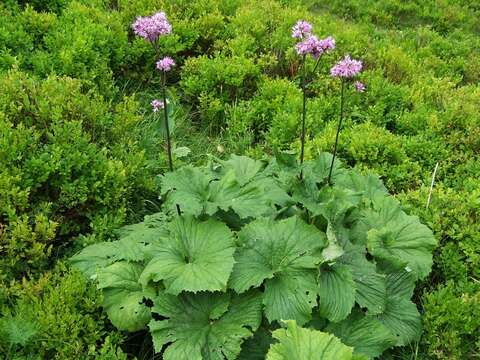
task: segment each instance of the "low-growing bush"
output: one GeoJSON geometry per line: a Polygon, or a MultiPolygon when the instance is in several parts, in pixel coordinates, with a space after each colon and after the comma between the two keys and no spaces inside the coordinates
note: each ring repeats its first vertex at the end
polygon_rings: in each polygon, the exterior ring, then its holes
{"type": "Polygon", "coordinates": [[[292,82],[285,79],[274,79],[272,80],[267,78],[260,85],[255,96],[249,100],[240,101],[229,108],[228,119],[228,132],[237,136],[241,136],[247,132],[251,132],[256,135],[256,139],[252,139],[252,143],[267,140],[269,145],[273,147],[283,148],[289,145],[293,139],[298,138],[299,116],[301,109],[301,92],[292,82]]]}
{"type": "Polygon", "coordinates": [[[108,334],[105,322],[105,318],[98,309],[97,303],[101,301],[101,293],[88,283],[78,271],[71,271],[60,263],[55,270],[41,276],[38,280],[13,284],[9,289],[2,288],[4,299],[0,299],[0,352],[9,358],[48,359],[96,359],[100,358],[107,359],[123,359],[122,351],[118,346],[122,338],[119,333],[110,331],[109,337],[105,338],[108,334]]]}
{"type": "Polygon", "coordinates": [[[442,247],[437,250],[435,265],[439,270],[436,281],[441,282],[451,280],[460,285],[468,283],[470,278],[478,278],[480,274],[480,227],[477,221],[479,196],[478,188],[472,192],[458,191],[439,185],[435,189],[432,195],[432,200],[427,210],[425,205],[427,197],[426,191],[416,191],[401,195],[401,202],[428,223],[441,240],[442,247]]]}
{"type": "Polygon", "coordinates": [[[73,2],[63,11],[62,16],[58,18],[53,28],[43,36],[44,46],[31,54],[28,60],[35,74],[42,76],[53,74],[69,76],[82,80],[85,86],[98,88],[103,95],[112,96],[114,92],[113,74],[121,71],[120,67],[126,51],[127,43],[127,34],[118,18],[112,14],[99,8],[77,2],[73,2]]]}
{"type": "MultiPolygon", "coordinates": [[[[404,150],[401,138],[382,128],[367,122],[362,124],[357,124],[346,127],[341,136],[338,149],[341,158],[345,159],[350,166],[355,166],[364,171],[368,169],[372,169],[380,175],[389,189],[399,191],[414,188],[422,181],[421,169],[417,163],[410,161],[404,150]]],[[[335,136],[335,125],[330,123],[323,131],[307,144],[306,153],[308,157],[313,156],[323,151],[327,151],[333,149],[335,136]]]]}
{"type": "Polygon", "coordinates": [[[93,94],[83,94],[81,82],[72,79],[51,77],[45,80],[39,80],[18,72],[11,72],[0,76],[0,86],[3,90],[0,96],[0,188],[2,192],[0,199],[0,246],[2,276],[6,279],[24,275],[30,270],[44,268],[50,256],[64,252],[63,248],[78,234],[94,231],[99,239],[110,234],[113,229],[124,223],[128,214],[127,208],[146,198],[154,186],[145,171],[145,161],[143,152],[136,143],[134,129],[139,120],[134,102],[127,98],[113,109],[100,97],[93,94]]]}
{"type": "Polygon", "coordinates": [[[211,127],[215,130],[219,129],[225,125],[225,105],[245,97],[255,89],[256,79],[259,75],[259,69],[252,60],[244,57],[227,57],[219,56],[212,58],[205,56],[187,59],[183,68],[182,75],[181,86],[187,99],[193,104],[197,104],[200,114],[201,121],[205,127],[211,127]]]}
{"type": "Polygon", "coordinates": [[[473,359],[480,353],[480,342],[477,335],[480,331],[480,285],[473,283],[458,286],[452,281],[448,281],[446,285],[442,285],[437,289],[424,295],[423,302],[425,313],[423,321],[425,330],[423,341],[427,347],[430,355],[436,359],[449,359],[454,360],[469,359],[473,359]]]}
{"type": "Polygon", "coordinates": [[[32,6],[36,11],[43,12],[47,12],[60,13],[72,0],[13,0],[22,6],[32,6]]]}

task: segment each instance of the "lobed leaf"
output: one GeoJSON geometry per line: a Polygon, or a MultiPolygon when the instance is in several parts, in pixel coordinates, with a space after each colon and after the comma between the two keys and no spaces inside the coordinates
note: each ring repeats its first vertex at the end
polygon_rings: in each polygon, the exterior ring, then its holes
{"type": "Polygon", "coordinates": [[[396,339],[387,327],[382,324],[379,320],[372,316],[365,316],[362,312],[357,309],[346,319],[339,323],[332,323],[325,329],[330,332],[342,340],[345,344],[354,347],[354,354],[363,355],[373,359],[395,344],[396,339]]]}
{"type": "Polygon", "coordinates": [[[153,298],[155,295],[155,291],[149,288],[144,289],[138,282],[139,277],[144,267],[140,265],[123,261],[119,261],[103,269],[98,272],[98,288],[103,290],[104,298],[103,305],[112,323],[120,330],[137,331],[145,327],[151,317],[150,309],[144,303],[144,299],[153,298]]]}
{"type": "Polygon", "coordinates": [[[335,264],[332,266],[322,270],[319,279],[319,300],[318,305],[321,316],[325,317],[332,322],[337,322],[346,318],[350,313],[355,303],[356,288],[352,273],[348,267],[342,264],[335,264]]]}
{"type": "Polygon", "coordinates": [[[192,217],[181,217],[175,219],[169,224],[162,240],[162,244],[153,251],[152,258],[145,268],[140,277],[140,281],[145,287],[151,279],[157,282],[163,279],[166,292],[176,295],[183,291],[226,291],[227,282],[233,267],[234,261],[233,254],[235,250],[233,235],[226,225],[216,220],[199,221],[192,217]]]}
{"type": "Polygon", "coordinates": [[[264,300],[266,316],[270,321],[284,319],[295,319],[300,323],[304,323],[309,320],[312,308],[316,305],[317,287],[315,270],[322,260],[321,251],[326,245],[325,235],[312,225],[308,225],[295,216],[281,221],[274,221],[270,219],[259,219],[245,226],[238,235],[240,244],[235,254],[235,265],[230,280],[230,285],[236,292],[241,293],[252,287],[258,287],[265,282],[265,295],[264,300]]]}
{"type": "Polygon", "coordinates": [[[310,360],[314,359],[331,360],[348,360],[352,359],[352,348],[342,344],[340,340],[332,335],[315,330],[307,329],[299,327],[294,320],[289,320],[284,322],[286,325],[286,329],[281,329],[273,331],[273,337],[279,342],[272,345],[267,355],[266,360],[310,360]]]}
{"type": "Polygon", "coordinates": [[[245,338],[251,337],[260,324],[261,316],[261,295],[257,292],[253,291],[231,298],[230,294],[210,293],[202,293],[194,294],[184,293],[178,296],[166,294],[161,294],[155,299],[152,311],[162,316],[165,320],[152,320],[149,325],[153,339],[156,353],[166,347],[162,357],[166,360],[201,360],[205,359],[220,360],[232,360],[236,359],[241,350],[241,345],[245,338]]]}

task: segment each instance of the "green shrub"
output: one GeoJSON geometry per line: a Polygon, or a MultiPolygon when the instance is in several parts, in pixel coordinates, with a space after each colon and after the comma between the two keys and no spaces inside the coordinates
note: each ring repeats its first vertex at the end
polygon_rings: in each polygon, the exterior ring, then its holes
{"type": "Polygon", "coordinates": [[[259,68],[255,64],[253,60],[242,56],[229,57],[223,56],[218,56],[211,58],[204,56],[194,58],[190,58],[186,60],[182,73],[181,87],[187,99],[193,104],[197,104],[200,112],[200,117],[205,127],[211,127],[218,130],[224,126],[225,110],[225,104],[242,98],[252,93],[255,88],[257,79],[259,75],[259,68]]]}
{"type": "Polygon", "coordinates": [[[480,274],[480,226],[476,219],[480,194],[477,181],[477,189],[469,192],[463,191],[457,191],[438,185],[434,190],[430,207],[427,211],[425,207],[427,196],[426,191],[417,191],[402,195],[402,202],[423,219],[430,224],[433,230],[442,241],[442,247],[438,249],[438,255],[435,262],[435,267],[439,270],[436,274],[436,281],[441,282],[452,280],[461,285],[469,282],[470,278],[478,278],[480,274]]]}
{"type": "Polygon", "coordinates": [[[116,359],[115,354],[122,358],[122,352],[117,346],[122,339],[119,333],[110,331],[110,336],[103,342],[107,333],[104,316],[98,311],[97,303],[101,301],[101,294],[85,280],[83,276],[77,271],[70,271],[60,263],[54,271],[43,275],[35,281],[16,283],[7,290],[7,297],[12,306],[6,308],[0,305],[0,348],[3,354],[34,359],[99,359],[116,359]]]}
{"type": "Polygon", "coordinates": [[[228,129],[229,133],[239,136],[250,131],[254,134],[255,138],[251,142],[267,140],[270,146],[282,148],[290,144],[292,140],[298,138],[298,132],[299,114],[301,110],[301,91],[291,82],[284,79],[271,79],[265,78],[259,87],[253,99],[241,101],[229,108],[228,119],[228,129]]]}
{"type": "Polygon", "coordinates": [[[478,336],[480,332],[480,285],[472,283],[464,286],[459,286],[450,281],[431,292],[424,295],[423,302],[425,313],[423,322],[425,331],[423,342],[425,343],[432,358],[450,360],[473,359],[480,353],[480,340],[478,336]]]}
{"type": "Polygon", "coordinates": [[[0,199],[0,239],[1,267],[4,275],[8,278],[24,274],[27,270],[43,268],[54,246],[64,246],[74,235],[94,231],[99,239],[108,234],[126,220],[128,204],[133,204],[154,187],[144,170],[145,164],[144,154],[135,142],[134,129],[139,120],[134,102],[127,98],[114,109],[99,96],[92,94],[83,94],[81,83],[73,79],[51,77],[44,81],[35,79],[18,72],[11,72],[0,77],[0,87],[4,90],[0,96],[0,188],[2,192],[0,199]]]}
{"type": "Polygon", "coordinates": [[[478,178],[473,191],[457,191],[440,185],[435,188],[429,209],[424,208],[428,195],[426,189],[401,195],[401,200],[411,211],[417,213],[424,221],[428,222],[441,241],[441,245],[436,251],[431,279],[424,284],[425,293],[422,298],[422,302],[424,309],[424,327],[425,335],[422,341],[428,352],[435,359],[465,359],[474,358],[480,349],[480,339],[478,335],[480,330],[480,324],[478,311],[480,302],[480,287],[476,281],[480,275],[480,228],[476,219],[480,194],[478,190],[478,178]]]}
{"type": "Polygon", "coordinates": [[[72,0],[17,0],[18,4],[24,6],[28,5],[33,7],[36,11],[43,12],[47,12],[60,13],[72,0]]]}
{"type": "MultiPolygon", "coordinates": [[[[410,161],[403,148],[402,139],[396,136],[384,129],[367,122],[347,127],[342,131],[338,149],[340,157],[346,160],[350,165],[355,166],[362,170],[372,169],[384,179],[387,188],[398,191],[412,188],[421,183],[422,179],[420,167],[415,163],[410,161]]],[[[333,149],[335,138],[336,124],[329,123],[322,134],[318,135],[311,141],[307,143],[306,156],[309,157],[314,156],[320,152],[333,149]]]]}
{"type": "Polygon", "coordinates": [[[51,74],[64,75],[83,80],[84,85],[91,87],[97,86],[101,93],[110,96],[114,93],[112,74],[119,71],[124,58],[127,45],[127,34],[117,17],[101,9],[76,2],[72,2],[57,20],[55,25],[43,38],[44,46],[33,53],[30,60],[34,73],[41,76],[47,76],[51,74]]]}

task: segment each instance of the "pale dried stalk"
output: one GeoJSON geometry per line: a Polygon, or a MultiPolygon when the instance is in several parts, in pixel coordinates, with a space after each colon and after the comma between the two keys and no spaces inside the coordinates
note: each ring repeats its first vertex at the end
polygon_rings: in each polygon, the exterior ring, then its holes
{"type": "Polygon", "coordinates": [[[433,189],[435,183],[435,179],[439,164],[437,161],[433,174],[432,175],[432,179],[430,189],[428,198],[426,206],[426,209],[428,209],[431,201],[433,189]]]}

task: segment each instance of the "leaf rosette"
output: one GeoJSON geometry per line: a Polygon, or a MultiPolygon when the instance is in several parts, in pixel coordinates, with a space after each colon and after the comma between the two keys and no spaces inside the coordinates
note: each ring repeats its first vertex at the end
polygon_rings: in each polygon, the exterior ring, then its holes
{"type": "Polygon", "coordinates": [[[73,257],[72,263],[98,284],[104,295],[104,307],[112,323],[121,330],[133,331],[149,328],[156,350],[167,359],[313,359],[318,352],[325,354],[325,359],[373,359],[392,347],[406,345],[420,337],[422,319],[411,299],[416,281],[427,277],[432,263],[432,252],[436,242],[430,230],[415,217],[406,214],[374,174],[363,175],[352,169],[345,169],[337,159],[334,164],[331,184],[326,184],[332,156],[326,153],[300,166],[290,154],[280,154],[274,159],[256,160],[241,156],[233,156],[227,161],[214,159],[204,167],[187,166],[161,177],[164,211],[148,218],[142,223],[128,226],[119,231],[119,240],[92,245],[73,257]],[[183,214],[176,215],[176,204],[183,214]],[[297,176],[303,169],[303,180],[297,176]]]}

